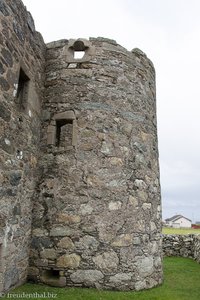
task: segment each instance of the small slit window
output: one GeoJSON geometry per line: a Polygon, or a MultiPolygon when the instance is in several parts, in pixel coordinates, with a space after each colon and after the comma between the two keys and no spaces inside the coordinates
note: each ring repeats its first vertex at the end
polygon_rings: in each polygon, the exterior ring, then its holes
{"type": "Polygon", "coordinates": [[[73,124],[73,120],[67,120],[63,119],[65,120],[57,120],[56,123],[56,146],[59,147],[71,146],[72,144],[72,138],[73,124]]]}
{"type": "Polygon", "coordinates": [[[17,95],[17,100],[20,110],[25,110],[27,101],[28,99],[28,87],[30,79],[29,78],[23,70],[24,69],[20,68],[18,84],[17,95]]]}

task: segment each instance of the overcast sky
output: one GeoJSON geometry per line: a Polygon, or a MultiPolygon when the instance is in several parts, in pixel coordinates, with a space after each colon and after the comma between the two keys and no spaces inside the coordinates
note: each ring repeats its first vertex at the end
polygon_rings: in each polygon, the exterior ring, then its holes
{"type": "Polygon", "coordinates": [[[114,39],[120,44],[130,50],[137,47],[144,51],[153,62],[156,70],[157,80],[157,108],[158,130],[160,161],[162,195],[163,219],[170,217],[175,214],[181,214],[195,221],[200,221],[200,101],[200,0],[70,0],[22,0],[32,14],[35,21],[36,29],[41,32],[46,42],[62,39],[77,38],[85,38],[102,36],[114,39]]]}

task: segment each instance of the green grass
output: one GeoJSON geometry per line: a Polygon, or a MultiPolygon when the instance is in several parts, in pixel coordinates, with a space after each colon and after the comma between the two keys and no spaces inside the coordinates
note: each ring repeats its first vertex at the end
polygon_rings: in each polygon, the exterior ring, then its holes
{"type": "Polygon", "coordinates": [[[165,227],[162,229],[162,233],[167,234],[183,234],[181,235],[190,234],[200,234],[200,229],[184,228],[171,228],[165,227]]]}
{"type": "MultiPolygon", "coordinates": [[[[163,285],[152,289],[139,292],[130,292],[99,291],[94,289],[70,288],[55,288],[42,285],[37,285],[28,283],[18,288],[11,292],[19,294],[24,292],[30,294],[35,292],[40,293],[48,292],[56,294],[56,298],[51,298],[49,299],[66,300],[190,300],[200,300],[200,286],[199,279],[200,269],[200,265],[191,259],[185,258],[174,257],[164,258],[164,273],[165,279],[163,285]]],[[[22,299],[18,297],[12,297],[12,299],[22,299]]],[[[22,298],[25,299],[35,299],[35,298],[22,298]]],[[[5,297],[1,299],[8,299],[8,297],[5,297]]],[[[43,298],[36,298],[39,299],[43,298]]]]}

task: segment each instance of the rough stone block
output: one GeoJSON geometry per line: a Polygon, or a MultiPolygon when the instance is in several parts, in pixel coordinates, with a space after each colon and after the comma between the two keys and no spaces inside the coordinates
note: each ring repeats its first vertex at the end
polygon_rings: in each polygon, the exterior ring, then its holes
{"type": "Polygon", "coordinates": [[[119,236],[112,242],[112,246],[117,247],[123,247],[130,246],[132,243],[132,235],[130,234],[123,234],[119,236]]]}
{"type": "Polygon", "coordinates": [[[65,237],[61,239],[58,244],[57,243],[58,248],[65,249],[72,249],[74,248],[74,244],[70,238],[69,237],[65,237]]]}
{"type": "Polygon", "coordinates": [[[119,259],[116,253],[114,251],[112,252],[104,252],[104,253],[93,258],[93,260],[96,266],[101,270],[107,273],[116,271],[119,263],[119,259]]]}
{"type": "Polygon", "coordinates": [[[99,270],[77,270],[76,272],[72,273],[72,275],[70,277],[72,281],[72,282],[77,283],[81,283],[86,282],[90,284],[95,283],[103,279],[104,276],[103,275],[99,270]]]}
{"type": "Polygon", "coordinates": [[[57,265],[57,267],[73,269],[77,268],[79,266],[81,259],[82,258],[78,255],[74,253],[72,254],[67,255],[67,254],[62,256],[57,259],[56,267],[57,265]]]}
{"type": "Polygon", "coordinates": [[[50,236],[56,236],[54,237],[59,236],[57,237],[62,236],[70,236],[72,232],[72,229],[68,226],[65,226],[61,227],[56,227],[52,228],[50,232],[50,236]]]}
{"type": "Polygon", "coordinates": [[[40,252],[40,255],[42,259],[54,259],[52,260],[56,259],[57,255],[56,254],[56,250],[54,249],[44,249],[44,250],[40,252]]]}

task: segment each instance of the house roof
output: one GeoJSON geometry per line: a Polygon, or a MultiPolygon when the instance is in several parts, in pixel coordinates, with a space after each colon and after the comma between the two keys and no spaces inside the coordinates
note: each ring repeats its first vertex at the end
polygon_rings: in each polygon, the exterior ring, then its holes
{"type": "Polygon", "coordinates": [[[179,220],[177,219],[183,218],[191,222],[193,222],[191,220],[181,215],[176,215],[172,217],[164,220],[167,221],[165,222],[172,221],[173,222],[179,220]]]}

